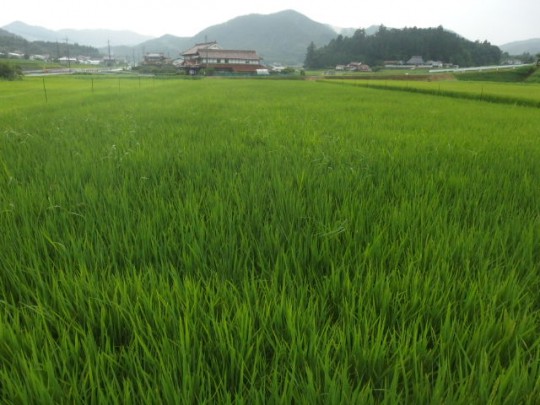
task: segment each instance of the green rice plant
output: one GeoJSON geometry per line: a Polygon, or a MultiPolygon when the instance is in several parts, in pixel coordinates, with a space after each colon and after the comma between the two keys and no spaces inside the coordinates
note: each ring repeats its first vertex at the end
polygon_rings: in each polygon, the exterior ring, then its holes
{"type": "Polygon", "coordinates": [[[540,107],[540,88],[535,84],[531,82],[525,83],[511,83],[455,81],[422,81],[414,80],[408,81],[398,80],[347,80],[331,79],[324,82],[369,87],[377,89],[395,90],[426,94],[485,101],[496,103],[519,105],[533,107],[540,107]]]}
{"type": "Polygon", "coordinates": [[[0,403],[517,403],[534,404],[540,394],[540,302],[538,298],[540,251],[538,112],[532,108],[354,86],[333,86],[311,81],[224,80],[171,80],[84,76],[45,78],[48,100],[43,97],[43,79],[0,83],[0,350],[0,403]]]}

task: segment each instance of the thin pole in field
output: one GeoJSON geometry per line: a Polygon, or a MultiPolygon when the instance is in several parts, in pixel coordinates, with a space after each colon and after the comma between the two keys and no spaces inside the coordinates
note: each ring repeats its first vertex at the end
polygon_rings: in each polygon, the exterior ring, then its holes
{"type": "Polygon", "coordinates": [[[93,94],[94,92],[94,78],[91,78],[91,88],[93,94]]]}
{"type": "Polygon", "coordinates": [[[43,89],[46,103],[48,103],[48,99],[46,87],[45,83],[45,79],[43,76],[42,80],[43,84],[43,89]]]}
{"type": "Polygon", "coordinates": [[[120,77],[118,80],[118,90],[120,93],[120,77]]]}

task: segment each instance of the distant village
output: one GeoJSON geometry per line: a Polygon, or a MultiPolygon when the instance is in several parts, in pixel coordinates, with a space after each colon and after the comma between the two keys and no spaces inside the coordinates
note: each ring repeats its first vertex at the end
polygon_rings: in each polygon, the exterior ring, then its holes
{"type": "Polygon", "coordinates": [[[35,54],[30,55],[27,57],[24,53],[20,52],[12,52],[4,53],[0,52],[0,58],[21,59],[26,59],[45,62],[55,62],[66,65],[70,63],[76,64],[91,65],[107,65],[112,62],[117,63],[127,62],[125,61],[118,61],[113,58],[105,57],[98,59],[86,56],[79,55],[75,57],[71,56],[64,56],[56,58],[53,57],[49,54],[45,54],[41,55],[35,54]]]}
{"type": "MultiPolygon", "coordinates": [[[[441,61],[432,61],[434,60],[424,61],[423,56],[412,56],[409,60],[405,61],[400,60],[384,61],[384,69],[414,69],[420,68],[422,69],[445,68],[457,67],[449,63],[444,63],[441,61]]],[[[372,70],[370,66],[361,62],[351,62],[346,65],[336,65],[335,70],[339,72],[347,71],[352,72],[371,72],[372,70]]]]}
{"type": "MultiPolygon", "coordinates": [[[[196,44],[191,48],[180,53],[177,58],[172,58],[162,52],[146,52],[139,63],[130,63],[125,58],[117,59],[110,54],[99,58],[84,56],[65,56],[54,58],[49,54],[39,55],[26,55],[21,52],[0,53],[0,58],[27,59],[48,63],[53,62],[66,66],[75,65],[87,65],[91,67],[101,67],[124,66],[142,71],[148,70],[153,72],[157,70],[180,71],[188,75],[207,74],[252,74],[263,75],[294,72],[295,69],[275,63],[268,65],[263,64],[263,58],[259,56],[255,50],[246,50],[224,49],[215,41],[196,44]]],[[[457,68],[458,66],[441,61],[425,60],[419,55],[414,55],[408,60],[394,60],[384,61],[384,69],[432,69],[457,68]]],[[[328,70],[327,74],[334,74],[338,72],[371,72],[372,68],[368,64],[358,61],[351,61],[350,63],[336,65],[332,72],[328,70]]],[[[519,60],[511,59],[504,63],[508,65],[517,65],[523,63],[519,60]]]]}
{"type": "Polygon", "coordinates": [[[23,59],[29,59],[46,63],[53,62],[66,66],[73,65],[85,65],[97,67],[126,66],[140,70],[171,69],[193,75],[210,72],[237,74],[257,74],[261,75],[273,73],[285,73],[289,68],[276,64],[268,66],[262,63],[263,58],[254,50],[224,49],[215,41],[196,44],[191,48],[180,53],[179,57],[172,58],[162,52],[148,52],[143,55],[142,62],[130,64],[126,59],[117,59],[113,56],[105,56],[99,59],[85,56],[64,56],[53,59],[50,54],[40,55],[26,55],[21,52],[0,53],[0,58],[23,59]]]}

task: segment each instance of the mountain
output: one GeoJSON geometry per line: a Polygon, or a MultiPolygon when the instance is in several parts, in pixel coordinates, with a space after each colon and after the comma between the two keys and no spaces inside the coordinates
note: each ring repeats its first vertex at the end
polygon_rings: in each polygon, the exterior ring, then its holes
{"type": "Polygon", "coordinates": [[[0,37],[16,37],[16,35],[8,31],[1,28],[0,29],[0,37]]]}
{"type": "Polygon", "coordinates": [[[347,36],[352,36],[356,30],[356,28],[346,28],[331,26],[329,26],[331,29],[335,31],[338,35],[347,36]]]}
{"type": "MultiPolygon", "coordinates": [[[[332,25],[332,28],[336,33],[345,37],[352,37],[354,34],[358,29],[356,28],[345,28],[333,27],[332,25]]],[[[364,29],[366,35],[370,36],[371,35],[375,35],[379,30],[381,26],[382,25],[372,25],[367,28],[364,29]]],[[[385,27],[388,28],[390,27],[385,27]]]]}
{"type": "Polygon", "coordinates": [[[528,53],[532,55],[535,55],[540,52],[540,38],[530,39],[526,40],[511,42],[500,46],[500,48],[503,52],[507,52],[510,55],[521,55],[525,53],[528,53]]]}
{"type": "Polygon", "coordinates": [[[281,63],[287,65],[303,64],[308,45],[312,42],[317,46],[323,46],[339,34],[350,36],[355,30],[351,28],[340,29],[314,21],[292,9],[266,15],[253,14],[237,17],[224,23],[208,27],[192,37],[177,37],[169,34],[158,38],[152,38],[127,31],[95,30],[76,30],[66,29],[55,31],[17,21],[3,27],[7,31],[20,36],[29,41],[47,41],[65,43],[67,38],[70,44],[78,43],[99,48],[102,54],[108,54],[108,42],[110,42],[112,54],[117,58],[124,58],[128,61],[140,61],[145,52],[162,52],[173,59],[179,57],[182,51],[189,49],[196,43],[215,40],[224,49],[253,49],[264,58],[264,63],[281,63]]]}
{"type": "Polygon", "coordinates": [[[312,41],[318,46],[323,46],[338,35],[334,29],[328,25],[316,22],[293,10],[287,10],[267,15],[251,14],[237,17],[224,23],[208,27],[191,38],[179,37],[168,35],[145,42],[137,47],[139,52],[143,47],[148,52],[158,51],[167,53],[171,57],[175,57],[195,44],[208,41],[217,41],[222,48],[231,49],[256,50],[266,64],[279,63],[290,65],[302,64],[305,57],[306,49],[312,41]]]}
{"type": "Polygon", "coordinates": [[[70,55],[87,56],[95,58],[99,58],[99,51],[95,48],[90,46],[73,43],[68,44],[49,41],[29,41],[22,37],[0,28],[0,54],[15,53],[27,55],[51,55],[54,57],[58,57],[70,55]]]}
{"type": "Polygon", "coordinates": [[[308,45],[313,42],[318,46],[324,45],[337,36],[336,32],[328,25],[316,22],[293,10],[286,10],[268,15],[252,14],[238,17],[219,25],[212,26],[195,35],[193,39],[196,43],[208,40],[216,40],[224,49],[254,49],[263,57],[266,64],[275,62],[292,65],[303,63],[308,45]]]}
{"type": "Polygon", "coordinates": [[[150,52],[162,52],[169,57],[173,59],[180,57],[181,52],[190,48],[194,45],[193,39],[190,37],[178,37],[168,34],[157,38],[149,40],[128,49],[126,54],[126,50],[116,47],[111,47],[116,57],[125,57],[131,61],[135,53],[135,60],[140,60],[145,53],[150,52]]]}
{"type": "Polygon", "coordinates": [[[97,47],[102,47],[107,45],[108,41],[113,44],[132,46],[153,38],[130,31],[106,30],[86,30],[64,29],[56,31],[41,27],[29,25],[20,21],[16,21],[1,28],[12,33],[20,36],[29,41],[36,41],[65,42],[66,38],[71,43],[77,43],[97,47]]]}
{"type": "Polygon", "coordinates": [[[1,28],[11,33],[21,37],[29,41],[56,41],[60,39],[58,35],[53,31],[42,27],[36,26],[32,26],[20,21],[15,21],[1,28]]]}
{"type": "Polygon", "coordinates": [[[369,35],[374,35],[378,32],[381,27],[381,25],[372,25],[365,29],[365,31],[366,35],[371,36],[369,35]]]}

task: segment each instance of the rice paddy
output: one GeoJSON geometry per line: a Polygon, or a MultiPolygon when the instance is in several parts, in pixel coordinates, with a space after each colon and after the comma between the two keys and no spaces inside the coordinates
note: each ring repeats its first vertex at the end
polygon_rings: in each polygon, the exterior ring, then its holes
{"type": "Polygon", "coordinates": [[[540,395],[540,140],[538,108],[354,86],[334,86],[312,81],[243,80],[175,80],[81,77],[51,77],[0,84],[0,403],[363,403],[394,404],[479,403],[536,404],[540,395]]]}
{"type": "Polygon", "coordinates": [[[438,95],[507,104],[514,104],[535,107],[540,107],[540,85],[536,83],[515,83],[485,82],[479,81],[475,82],[457,81],[448,80],[444,81],[394,80],[356,80],[335,78],[326,81],[327,82],[389,90],[397,90],[427,94],[438,95]]]}

